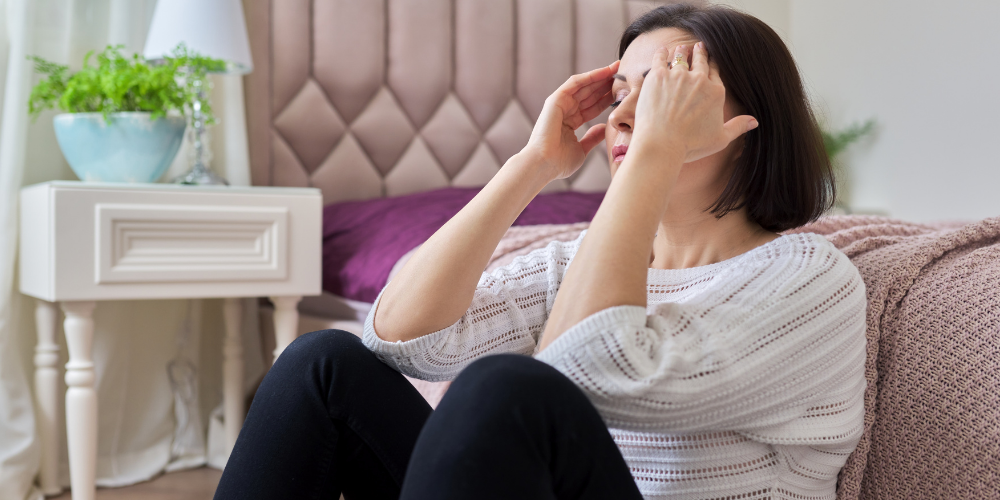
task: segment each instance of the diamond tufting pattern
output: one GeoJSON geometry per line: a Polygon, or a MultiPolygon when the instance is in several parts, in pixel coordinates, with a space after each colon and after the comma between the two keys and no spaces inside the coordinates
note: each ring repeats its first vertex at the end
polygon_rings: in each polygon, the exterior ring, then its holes
{"type": "MultiPolygon", "coordinates": [[[[573,73],[583,72],[615,60],[618,36],[629,20],[665,1],[635,0],[265,0],[245,3],[256,71],[246,77],[246,99],[253,179],[256,185],[316,186],[322,190],[325,203],[405,194],[450,186],[483,186],[525,144],[546,97],[573,73]]],[[[610,182],[604,146],[596,148],[573,177],[551,183],[547,190],[603,191],[610,182]]]]}

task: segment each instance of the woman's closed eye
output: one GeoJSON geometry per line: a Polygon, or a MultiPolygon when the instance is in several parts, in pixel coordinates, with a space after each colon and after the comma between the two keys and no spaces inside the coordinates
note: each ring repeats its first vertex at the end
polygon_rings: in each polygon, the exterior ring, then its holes
{"type": "Polygon", "coordinates": [[[625,91],[620,91],[616,94],[615,101],[609,106],[613,109],[620,105],[627,96],[629,92],[625,91]]]}

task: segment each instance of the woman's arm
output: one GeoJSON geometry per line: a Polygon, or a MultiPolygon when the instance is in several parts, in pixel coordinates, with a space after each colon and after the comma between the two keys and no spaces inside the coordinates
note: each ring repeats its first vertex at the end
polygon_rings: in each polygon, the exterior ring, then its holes
{"type": "Polygon", "coordinates": [[[489,273],[482,273],[469,308],[455,323],[435,332],[404,342],[391,342],[381,339],[374,329],[373,315],[369,314],[364,326],[363,339],[365,344],[379,359],[403,374],[422,380],[452,380],[468,365],[484,355],[504,353],[530,355],[535,352],[559,283],[582,238],[567,242],[553,242],[489,273]]]}
{"type": "MultiPolygon", "coordinates": [[[[669,70],[667,63],[672,57],[665,48],[658,50],[642,86],[637,105],[634,133],[629,152],[619,169],[562,283],[540,344],[542,350],[569,328],[591,315],[608,308],[621,305],[646,306],[646,281],[648,264],[657,225],[665,212],[671,191],[683,164],[711,155],[723,149],[733,140],[756,126],[754,118],[743,115],[725,122],[723,118],[725,91],[716,68],[709,64],[703,43],[694,46],[690,72],[683,64],[669,70]]],[[[680,46],[675,51],[687,57],[687,48],[680,46]]]]}
{"type": "Polygon", "coordinates": [[[587,153],[603,139],[604,124],[594,126],[578,141],[575,130],[602,112],[613,99],[610,93],[612,77],[617,68],[616,64],[572,77],[547,100],[526,147],[510,159],[480,193],[453,218],[424,243],[382,293],[374,318],[374,328],[379,338],[390,342],[411,340],[446,328],[460,319],[470,306],[482,273],[501,238],[520,213],[548,182],[571,175],[579,168],[587,153]]]}

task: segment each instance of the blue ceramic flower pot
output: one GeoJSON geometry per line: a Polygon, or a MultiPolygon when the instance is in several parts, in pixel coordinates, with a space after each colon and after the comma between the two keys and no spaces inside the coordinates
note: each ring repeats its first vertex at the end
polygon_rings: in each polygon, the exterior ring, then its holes
{"type": "Polygon", "coordinates": [[[152,120],[149,112],[124,112],[111,114],[111,123],[106,122],[101,113],[74,113],[57,115],[54,119],[55,134],[60,147],[71,168],[82,181],[122,182],[154,182],[160,178],[173,161],[182,142],[186,123],[183,117],[170,116],[152,120]]]}

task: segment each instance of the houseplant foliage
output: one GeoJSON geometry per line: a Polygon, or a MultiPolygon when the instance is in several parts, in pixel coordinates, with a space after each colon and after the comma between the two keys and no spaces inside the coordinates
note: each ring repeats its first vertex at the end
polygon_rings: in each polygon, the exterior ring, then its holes
{"type": "Polygon", "coordinates": [[[825,149],[828,156],[832,161],[852,144],[873,131],[875,124],[875,119],[870,119],[863,123],[855,123],[844,129],[837,131],[829,131],[825,129],[821,130],[822,137],[825,149]]]}
{"type": "Polygon", "coordinates": [[[841,210],[849,211],[850,199],[850,183],[848,177],[849,172],[840,160],[841,154],[853,144],[874,131],[876,122],[873,118],[861,123],[855,123],[841,130],[832,131],[822,127],[821,132],[825,151],[834,167],[838,194],[837,205],[841,210]]]}
{"type": "MultiPolygon", "coordinates": [[[[29,96],[29,113],[35,118],[45,109],[57,108],[68,113],[101,113],[110,124],[110,114],[118,112],[150,112],[152,119],[160,118],[172,111],[188,115],[197,90],[204,85],[207,72],[224,70],[225,64],[222,60],[203,57],[181,45],[174,49],[173,55],[156,64],[147,63],[137,54],[127,57],[121,53],[125,46],[109,46],[96,55],[96,65],[90,64],[95,51],[86,53],[81,70],[71,74],[67,66],[54,63],[35,56],[28,57],[34,61],[36,72],[47,76],[37,83],[29,96]]],[[[212,123],[214,119],[208,102],[202,102],[202,111],[212,123]]]]}
{"type": "Polygon", "coordinates": [[[199,102],[201,114],[209,123],[214,122],[209,104],[203,99],[198,99],[198,92],[207,86],[206,73],[224,69],[224,61],[202,57],[180,44],[171,56],[152,64],[135,55],[128,57],[122,54],[123,46],[109,46],[99,53],[90,52],[85,56],[82,68],[74,74],[65,66],[32,56],[36,71],[44,76],[32,90],[28,104],[30,114],[35,118],[46,109],[57,108],[67,113],[55,116],[53,123],[60,147],[71,167],[80,179],[87,181],[132,182],[154,182],[169,167],[183,140],[186,116],[191,116],[195,103],[199,102]]]}

